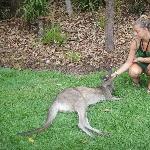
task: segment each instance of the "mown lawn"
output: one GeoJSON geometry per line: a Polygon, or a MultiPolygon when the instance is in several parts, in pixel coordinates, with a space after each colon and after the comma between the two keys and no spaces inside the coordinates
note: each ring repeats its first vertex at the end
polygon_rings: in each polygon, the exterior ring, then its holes
{"type": "Polygon", "coordinates": [[[41,126],[44,122],[47,114],[47,110],[54,100],[57,94],[65,88],[69,87],[82,86],[95,87],[100,84],[100,78],[104,73],[97,72],[89,75],[77,76],[57,72],[43,71],[35,71],[25,70],[21,71],[13,69],[0,68],[0,135],[0,149],[5,150],[71,150],[69,149],[76,150],[98,150],[150,150],[150,96],[146,92],[146,83],[147,79],[143,74],[142,79],[142,84],[141,88],[135,88],[127,74],[125,73],[114,80],[116,90],[114,94],[119,97],[121,97],[120,101],[98,103],[96,105],[89,107],[88,113],[88,117],[91,125],[94,127],[111,133],[111,137],[104,137],[96,136],[95,138],[91,138],[77,128],[78,121],[77,114],[73,113],[60,113],[56,118],[51,127],[50,127],[44,132],[39,134],[35,134],[29,137],[25,137],[17,136],[16,133],[19,132],[24,131],[41,126]]]}

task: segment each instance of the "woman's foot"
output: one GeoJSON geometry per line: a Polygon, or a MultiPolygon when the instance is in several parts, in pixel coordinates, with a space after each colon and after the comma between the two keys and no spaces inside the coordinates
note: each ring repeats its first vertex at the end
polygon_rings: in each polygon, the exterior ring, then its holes
{"type": "Polygon", "coordinates": [[[136,87],[140,87],[140,78],[139,77],[137,78],[132,78],[133,82],[133,85],[136,87]]]}
{"type": "Polygon", "coordinates": [[[150,82],[149,80],[148,86],[147,93],[150,94],[150,82]]]}
{"type": "Polygon", "coordinates": [[[133,82],[133,86],[138,87],[140,87],[140,82],[138,83],[133,82]]]}
{"type": "Polygon", "coordinates": [[[147,93],[150,94],[150,89],[147,89],[147,93]]]}

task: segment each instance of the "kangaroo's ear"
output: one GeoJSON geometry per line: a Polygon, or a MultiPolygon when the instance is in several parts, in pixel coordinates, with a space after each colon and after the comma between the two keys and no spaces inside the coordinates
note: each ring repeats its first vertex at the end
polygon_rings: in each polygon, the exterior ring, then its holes
{"type": "Polygon", "coordinates": [[[112,66],[111,66],[107,69],[108,73],[108,74],[103,77],[102,78],[102,85],[107,86],[107,85],[111,85],[112,83],[113,78],[111,77],[112,71],[112,66]]]}
{"type": "Polygon", "coordinates": [[[108,76],[107,74],[104,78],[103,76],[102,82],[102,86],[105,87],[109,86],[107,85],[112,85],[113,78],[108,76]]]}
{"type": "Polygon", "coordinates": [[[103,78],[102,76],[102,81],[106,81],[111,79],[112,70],[112,66],[111,65],[108,69],[107,67],[107,73],[108,71],[107,76],[106,74],[103,78]]]}
{"type": "Polygon", "coordinates": [[[107,75],[103,77],[102,80],[102,84],[110,84],[113,80],[113,78],[111,76],[107,75]]]}
{"type": "Polygon", "coordinates": [[[102,77],[102,81],[105,82],[109,80],[110,78],[110,76],[108,75],[104,75],[106,76],[102,77]]]}

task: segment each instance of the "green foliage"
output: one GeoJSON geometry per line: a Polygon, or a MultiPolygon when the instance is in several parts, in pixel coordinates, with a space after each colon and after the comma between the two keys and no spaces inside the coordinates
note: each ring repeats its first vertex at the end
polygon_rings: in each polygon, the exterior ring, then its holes
{"type": "Polygon", "coordinates": [[[50,29],[46,29],[44,34],[42,40],[44,44],[54,44],[52,43],[60,44],[60,45],[64,43],[65,42],[67,38],[66,39],[66,35],[62,34],[61,30],[59,26],[54,26],[50,29]]]}
{"type": "Polygon", "coordinates": [[[99,19],[98,24],[101,29],[104,29],[105,27],[106,19],[105,21],[105,16],[100,16],[99,19]]]}
{"type": "Polygon", "coordinates": [[[104,4],[104,0],[73,0],[74,5],[83,11],[88,10],[96,10],[100,7],[98,6],[103,6],[104,4]]]}
{"type": "Polygon", "coordinates": [[[7,19],[11,17],[10,10],[10,4],[8,0],[0,0],[0,20],[3,19],[1,20],[6,19],[7,19]]]}
{"type": "Polygon", "coordinates": [[[72,51],[70,51],[65,54],[67,59],[68,59],[72,62],[79,62],[81,59],[81,54],[78,52],[72,51]]]}
{"type": "Polygon", "coordinates": [[[35,20],[40,16],[46,15],[46,14],[48,10],[48,5],[47,0],[25,0],[24,4],[21,9],[22,13],[22,16],[25,21],[30,22],[34,21],[35,20]]]}
{"type": "Polygon", "coordinates": [[[5,19],[10,18],[10,9],[8,8],[0,8],[0,20],[1,20],[5,19]]]}
{"type": "Polygon", "coordinates": [[[77,113],[59,113],[53,123],[45,132],[27,137],[16,136],[16,133],[41,126],[45,120],[49,106],[51,106],[58,93],[66,88],[79,86],[96,87],[100,84],[102,75],[103,73],[97,72],[90,74],[77,76],[51,71],[34,71],[24,70],[20,71],[13,69],[0,68],[0,101],[1,105],[0,114],[1,114],[0,121],[1,121],[0,130],[1,134],[0,139],[0,148],[6,150],[42,150],[55,150],[59,149],[64,150],[117,150],[150,150],[150,119],[149,115],[150,101],[150,95],[146,93],[147,80],[145,76],[142,76],[142,84],[140,88],[135,88],[132,83],[128,75],[126,74],[119,76],[114,80],[116,90],[114,94],[122,99],[118,101],[106,101],[102,103],[99,103],[89,108],[87,112],[90,124],[94,127],[103,131],[111,133],[109,137],[101,136],[95,136],[95,138],[91,138],[88,136],[77,127],[78,121],[77,113]]]}
{"type": "Polygon", "coordinates": [[[145,1],[141,0],[127,0],[128,2],[128,7],[129,5],[128,9],[129,13],[137,14],[141,14],[145,11],[146,7],[146,5],[145,1]]]}
{"type": "Polygon", "coordinates": [[[123,2],[122,0],[115,0],[115,12],[117,16],[121,17],[122,10],[123,2]]]}

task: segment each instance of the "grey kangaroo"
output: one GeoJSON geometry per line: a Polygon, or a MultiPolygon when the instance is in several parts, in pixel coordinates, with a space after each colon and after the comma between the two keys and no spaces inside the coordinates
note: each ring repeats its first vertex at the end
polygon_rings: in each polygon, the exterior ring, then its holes
{"type": "Polygon", "coordinates": [[[46,129],[52,122],[55,118],[58,112],[77,112],[79,119],[78,127],[87,134],[92,137],[94,132],[99,135],[104,135],[108,134],[101,131],[90,126],[87,116],[87,110],[88,106],[92,104],[96,104],[97,102],[101,102],[105,100],[116,100],[120,99],[113,96],[112,97],[112,92],[113,88],[112,81],[113,80],[110,76],[106,76],[103,80],[101,86],[97,88],[79,87],[71,88],[67,88],[59,94],[58,95],[50,108],[49,108],[46,122],[45,123],[41,128],[34,129],[30,131],[19,133],[17,134],[22,135],[31,135],[31,134],[40,132],[46,129]]]}

